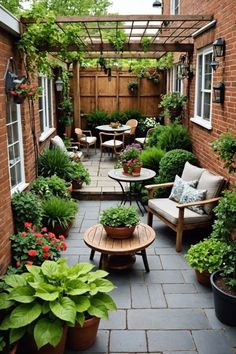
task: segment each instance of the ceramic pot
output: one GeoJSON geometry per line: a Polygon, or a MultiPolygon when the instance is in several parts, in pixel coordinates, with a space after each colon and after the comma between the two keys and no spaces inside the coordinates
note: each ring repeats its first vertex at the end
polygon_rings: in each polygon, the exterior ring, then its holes
{"type": "Polygon", "coordinates": [[[105,225],[103,225],[104,228],[108,236],[115,239],[125,239],[131,237],[135,229],[136,225],[131,227],[112,227],[105,225]]]}
{"type": "Polygon", "coordinates": [[[196,276],[199,283],[203,285],[211,287],[209,286],[211,286],[210,279],[211,274],[207,271],[200,272],[197,270],[195,270],[196,276]]]}
{"type": "Polygon", "coordinates": [[[210,279],[213,292],[216,317],[223,323],[230,326],[236,326],[236,296],[229,294],[222,290],[216,285],[216,281],[218,277],[220,277],[221,270],[220,270],[213,272],[210,279]]]}
{"type": "Polygon", "coordinates": [[[96,339],[98,327],[99,326],[100,318],[94,317],[91,318],[85,321],[84,326],[82,327],[78,324],[74,327],[69,327],[67,336],[66,347],[72,350],[84,350],[92,346],[94,343],[96,339]]]}
{"type": "Polygon", "coordinates": [[[68,187],[66,187],[69,193],[72,193],[73,188],[72,183],[69,183],[68,181],[67,186],[68,187]]]}
{"type": "Polygon", "coordinates": [[[69,232],[71,227],[73,223],[72,221],[68,226],[67,228],[64,227],[59,224],[54,226],[54,228],[50,231],[52,232],[57,236],[61,235],[65,235],[63,236],[68,237],[69,232]]]}
{"type": "Polygon", "coordinates": [[[141,166],[136,166],[132,168],[132,176],[136,177],[139,176],[140,176],[141,172],[141,166]]]}
{"type": "Polygon", "coordinates": [[[66,325],[63,329],[63,334],[61,340],[56,347],[51,346],[53,345],[48,344],[44,346],[38,350],[34,339],[32,335],[27,335],[21,342],[19,354],[24,354],[28,353],[33,354],[64,354],[66,340],[67,332],[67,327],[66,325]]]}

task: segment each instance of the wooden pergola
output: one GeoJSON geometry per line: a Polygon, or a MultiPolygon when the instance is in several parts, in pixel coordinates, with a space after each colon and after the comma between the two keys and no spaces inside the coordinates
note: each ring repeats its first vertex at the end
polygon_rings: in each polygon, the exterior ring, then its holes
{"type": "MultiPolygon", "coordinates": [[[[111,58],[158,58],[167,52],[193,52],[192,34],[213,20],[213,15],[117,15],[109,15],[107,16],[61,16],[57,17],[55,23],[58,27],[58,31],[64,31],[64,26],[70,24],[77,24],[79,28],[78,34],[76,38],[77,43],[71,45],[66,49],[69,51],[77,51],[81,45],[85,53],[85,58],[97,58],[102,53],[104,57],[111,58]],[[121,52],[117,53],[112,45],[107,39],[106,33],[112,30],[117,34],[120,30],[125,30],[127,37],[121,52]],[[150,44],[145,52],[142,43],[144,38],[149,38],[150,44]]],[[[58,52],[61,48],[56,44],[50,48],[50,52],[58,52]]],[[[27,19],[22,18],[23,25],[27,25],[36,21],[27,19]]]]}

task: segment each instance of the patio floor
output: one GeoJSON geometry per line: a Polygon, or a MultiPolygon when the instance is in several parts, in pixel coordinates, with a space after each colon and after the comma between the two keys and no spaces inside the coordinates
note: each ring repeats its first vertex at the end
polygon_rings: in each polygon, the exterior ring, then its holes
{"type": "MultiPolygon", "coordinates": [[[[136,262],[130,270],[110,272],[109,278],[114,282],[117,287],[111,294],[117,305],[118,310],[110,313],[110,320],[101,320],[96,343],[86,351],[77,353],[110,354],[127,353],[179,354],[229,354],[236,353],[236,328],[226,326],[217,320],[214,313],[212,291],[199,284],[196,280],[194,271],[189,267],[184,258],[185,253],[191,242],[196,242],[207,233],[185,233],[183,250],[180,254],[175,252],[175,234],[162,223],[155,219],[153,227],[156,232],[156,240],[147,250],[150,273],[145,272],[141,256],[136,258],[136,262]]],[[[80,210],[67,240],[68,248],[64,255],[68,260],[69,265],[80,261],[89,262],[90,249],[83,243],[83,235],[86,229],[98,222],[100,212],[109,206],[116,205],[120,201],[110,200],[94,200],[95,196],[100,194],[104,198],[112,195],[113,199],[119,190],[119,185],[107,178],[107,171],[113,167],[114,161],[106,156],[100,165],[98,156],[83,162],[89,168],[92,178],[92,182],[90,186],[83,188],[78,197],[82,194],[89,200],[79,200],[80,210]]],[[[97,268],[99,260],[99,255],[96,251],[94,261],[97,268]]],[[[64,354],[72,354],[77,352],[67,350],[64,354]]],[[[146,215],[140,219],[146,223],[146,215]]]]}

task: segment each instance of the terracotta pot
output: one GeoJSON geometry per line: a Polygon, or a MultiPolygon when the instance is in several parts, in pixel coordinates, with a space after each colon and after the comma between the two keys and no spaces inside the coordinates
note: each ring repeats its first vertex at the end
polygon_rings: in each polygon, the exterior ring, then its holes
{"type": "Polygon", "coordinates": [[[13,348],[10,350],[9,354],[16,354],[17,352],[18,344],[15,344],[13,348]]]}
{"type": "Polygon", "coordinates": [[[68,181],[67,185],[67,189],[69,193],[72,193],[73,188],[72,183],[69,183],[68,181]]]}
{"type": "Polygon", "coordinates": [[[98,327],[99,326],[100,318],[94,317],[91,318],[85,321],[84,326],[82,327],[78,324],[74,327],[69,327],[67,336],[66,347],[72,350],[84,350],[88,348],[93,345],[96,339],[98,327]]]}
{"type": "Polygon", "coordinates": [[[38,350],[34,339],[32,335],[27,335],[23,340],[20,347],[20,354],[64,354],[66,340],[67,332],[67,326],[65,326],[63,330],[63,334],[61,340],[56,347],[51,346],[53,345],[48,344],[44,346],[38,350]]]}
{"type": "Polygon", "coordinates": [[[137,176],[135,177],[140,176],[141,170],[141,166],[136,166],[132,168],[132,176],[137,176]]]}
{"type": "Polygon", "coordinates": [[[128,165],[126,164],[124,164],[122,165],[124,174],[132,175],[131,174],[131,172],[129,172],[128,165]]]}
{"type": "Polygon", "coordinates": [[[57,236],[61,235],[65,235],[63,236],[68,237],[69,232],[71,227],[73,223],[72,221],[68,226],[67,228],[62,227],[64,226],[59,225],[59,224],[54,227],[51,231],[52,232],[57,236]]]}
{"type": "Polygon", "coordinates": [[[210,283],[210,279],[211,273],[210,273],[207,271],[200,272],[197,270],[195,270],[196,276],[199,283],[203,285],[211,287],[209,286],[211,285],[210,283]]]}
{"type": "Polygon", "coordinates": [[[135,229],[136,225],[132,227],[112,227],[105,225],[103,225],[104,228],[108,236],[115,239],[125,239],[131,237],[135,229]]]}
{"type": "Polygon", "coordinates": [[[73,180],[72,183],[72,189],[75,190],[83,188],[82,187],[83,182],[80,180],[73,180]]]}

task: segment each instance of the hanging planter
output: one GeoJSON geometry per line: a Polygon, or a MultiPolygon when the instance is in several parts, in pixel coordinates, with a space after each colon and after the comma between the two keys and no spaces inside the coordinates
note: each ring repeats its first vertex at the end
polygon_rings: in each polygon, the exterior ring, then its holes
{"type": "Polygon", "coordinates": [[[138,82],[134,81],[128,83],[128,88],[131,95],[136,96],[138,95],[138,82]]]}
{"type": "Polygon", "coordinates": [[[13,100],[15,104],[22,104],[24,102],[25,98],[25,96],[21,95],[15,95],[14,97],[13,95],[13,100]]]}

